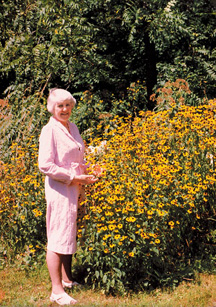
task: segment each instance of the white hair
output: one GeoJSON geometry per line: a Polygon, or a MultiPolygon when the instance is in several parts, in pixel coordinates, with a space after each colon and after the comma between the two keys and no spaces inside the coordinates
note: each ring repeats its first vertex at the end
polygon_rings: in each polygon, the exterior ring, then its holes
{"type": "Polygon", "coordinates": [[[71,93],[66,90],[62,89],[54,88],[52,90],[51,88],[47,101],[47,110],[51,113],[53,114],[54,108],[56,104],[56,103],[66,101],[64,100],[69,100],[72,105],[72,107],[74,107],[76,103],[76,99],[71,95],[71,93]]]}

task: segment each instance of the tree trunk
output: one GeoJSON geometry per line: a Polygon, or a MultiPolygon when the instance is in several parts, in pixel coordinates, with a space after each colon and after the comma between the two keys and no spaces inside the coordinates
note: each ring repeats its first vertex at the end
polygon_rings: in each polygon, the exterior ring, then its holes
{"type": "Polygon", "coordinates": [[[157,82],[157,78],[156,61],[156,54],[155,47],[154,43],[151,43],[150,40],[148,33],[145,33],[144,37],[144,41],[146,49],[146,73],[146,77],[147,95],[148,103],[147,107],[150,111],[151,110],[154,108],[154,104],[150,99],[150,97],[153,93],[153,89],[157,82]]]}

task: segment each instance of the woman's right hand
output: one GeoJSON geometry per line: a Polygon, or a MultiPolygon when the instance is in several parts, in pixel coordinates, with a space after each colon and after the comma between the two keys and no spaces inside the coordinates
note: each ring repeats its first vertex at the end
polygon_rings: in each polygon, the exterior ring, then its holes
{"type": "Polygon", "coordinates": [[[81,175],[75,175],[72,181],[72,185],[74,183],[78,184],[82,184],[83,185],[95,183],[95,182],[99,179],[94,176],[95,175],[90,175],[85,174],[81,175]]]}

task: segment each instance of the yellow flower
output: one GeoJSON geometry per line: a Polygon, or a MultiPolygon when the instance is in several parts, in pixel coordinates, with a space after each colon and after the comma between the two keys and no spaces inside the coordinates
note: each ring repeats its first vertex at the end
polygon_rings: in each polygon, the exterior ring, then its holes
{"type": "Polygon", "coordinates": [[[136,220],[136,218],[135,217],[131,217],[130,221],[133,222],[137,221],[136,220]]]}
{"type": "Polygon", "coordinates": [[[127,255],[129,255],[129,257],[134,257],[134,252],[131,252],[127,255]]]}
{"type": "Polygon", "coordinates": [[[111,229],[111,231],[115,229],[117,227],[114,225],[109,225],[108,227],[110,231],[111,229]]]}
{"type": "Polygon", "coordinates": [[[145,232],[141,232],[140,236],[144,239],[148,239],[149,237],[145,232]]]}

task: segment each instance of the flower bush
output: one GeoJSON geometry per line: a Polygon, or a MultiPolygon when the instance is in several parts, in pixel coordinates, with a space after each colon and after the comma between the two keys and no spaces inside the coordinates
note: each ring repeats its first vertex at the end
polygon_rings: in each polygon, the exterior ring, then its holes
{"type": "Polygon", "coordinates": [[[5,163],[1,162],[0,169],[1,177],[0,190],[0,216],[1,244],[2,252],[8,259],[12,258],[17,254],[21,254],[25,259],[36,258],[44,249],[44,244],[46,239],[45,222],[45,210],[46,208],[44,196],[44,186],[43,179],[38,169],[37,161],[38,151],[38,145],[35,141],[35,137],[31,136],[23,146],[14,142],[8,150],[10,153],[10,163],[5,163]]]}
{"type": "MultiPolygon", "coordinates": [[[[211,100],[207,103],[197,107],[180,104],[171,101],[168,108],[162,109],[158,112],[140,112],[140,116],[131,121],[130,116],[126,121],[116,116],[106,129],[107,133],[102,141],[107,140],[103,150],[91,153],[89,158],[93,163],[105,170],[97,183],[87,189],[86,200],[82,205],[87,207],[87,213],[84,218],[86,226],[79,229],[78,236],[84,239],[81,256],[86,269],[86,281],[108,293],[122,293],[130,289],[137,290],[159,286],[171,286],[177,284],[183,277],[190,277],[193,272],[193,266],[196,260],[207,258],[207,253],[214,254],[212,240],[212,234],[215,227],[216,176],[215,167],[215,158],[216,100],[211,100]]],[[[98,146],[102,140],[93,141],[92,146],[98,146]]]]}

